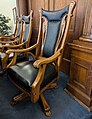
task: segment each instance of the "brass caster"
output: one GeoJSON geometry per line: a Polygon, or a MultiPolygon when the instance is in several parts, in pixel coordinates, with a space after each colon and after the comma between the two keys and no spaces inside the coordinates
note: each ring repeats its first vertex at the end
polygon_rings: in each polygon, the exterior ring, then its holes
{"type": "Polygon", "coordinates": [[[51,111],[49,110],[50,111],[46,111],[45,114],[46,116],[50,117],[51,115],[51,111]]]}

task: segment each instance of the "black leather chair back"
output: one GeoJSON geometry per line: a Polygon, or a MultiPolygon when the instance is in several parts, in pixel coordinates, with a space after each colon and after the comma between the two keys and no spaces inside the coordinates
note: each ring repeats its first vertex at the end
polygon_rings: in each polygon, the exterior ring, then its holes
{"type": "Polygon", "coordinates": [[[17,18],[18,24],[18,30],[17,28],[16,36],[19,36],[21,31],[22,19],[23,18],[17,18]]]}
{"type": "Polygon", "coordinates": [[[22,16],[22,20],[24,20],[25,24],[25,29],[23,38],[23,42],[27,40],[28,40],[28,36],[30,31],[30,16],[22,16]]]}
{"type": "Polygon", "coordinates": [[[64,7],[66,8],[60,10],[54,11],[47,11],[42,9],[42,17],[46,18],[47,22],[47,29],[46,33],[44,46],[43,50],[43,54],[41,54],[45,57],[50,57],[54,53],[58,38],[60,30],[61,22],[63,17],[67,14],[68,14],[69,6],[64,7]]]}

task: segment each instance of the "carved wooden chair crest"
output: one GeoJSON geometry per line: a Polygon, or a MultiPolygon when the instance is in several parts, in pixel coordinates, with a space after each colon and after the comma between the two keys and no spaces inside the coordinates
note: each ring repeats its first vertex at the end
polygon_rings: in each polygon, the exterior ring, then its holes
{"type": "Polygon", "coordinates": [[[56,82],[59,78],[60,68],[61,61],[66,38],[69,27],[71,17],[75,6],[75,2],[71,2],[69,5],[62,9],[57,11],[47,11],[42,9],[40,12],[40,18],[39,31],[38,35],[37,44],[36,44],[31,47],[25,49],[9,50],[6,52],[6,56],[5,58],[7,59],[10,53],[13,52],[15,53],[15,57],[13,58],[13,62],[9,65],[7,66],[8,70],[7,69],[8,76],[12,81],[22,92],[21,94],[13,98],[12,103],[13,104],[14,104],[19,101],[20,101],[24,98],[29,97],[27,96],[31,97],[31,101],[35,103],[39,100],[39,96],[40,97],[44,108],[45,114],[48,116],[52,115],[51,114],[50,108],[44,97],[43,92],[47,89],[57,87],[56,82]],[[36,48],[35,60],[22,62],[16,64],[16,57],[17,53],[24,52],[28,52],[32,50],[32,49],[36,48]],[[9,66],[12,65],[14,66],[9,66]]]}

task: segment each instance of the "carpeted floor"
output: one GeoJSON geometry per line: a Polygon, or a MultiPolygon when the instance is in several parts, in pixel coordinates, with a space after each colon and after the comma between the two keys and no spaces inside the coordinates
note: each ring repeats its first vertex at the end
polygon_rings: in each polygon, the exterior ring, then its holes
{"type": "Polygon", "coordinates": [[[23,101],[14,106],[11,106],[10,103],[11,100],[13,96],[14,96],[18,93],[18,89],[8,80],[6,74],[4,76],[0,77],[0,119],[92,119],[92,112],[88,112],[85,108],[80,105],[67,94],[64,90],[64,89],[67,85],[67,81],[69,80],[69,77],[68,77],[62,73],[61,74],[61,80],[57,82],[59,87],[56,89],[48,90],[44,93],[48,103],[49,103],[50,106],[52,111],[52,116],[50,117],[46,117],[42,111],[42,109],[40,107],[39,103],[34,104],[32,103],[31,103],[30,99],[23,100],[23,101]]]}

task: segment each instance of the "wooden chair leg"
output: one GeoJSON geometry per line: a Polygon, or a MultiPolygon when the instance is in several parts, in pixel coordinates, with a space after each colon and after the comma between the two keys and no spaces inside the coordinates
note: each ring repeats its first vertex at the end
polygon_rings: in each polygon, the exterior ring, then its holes
{"type": "Polygon", "coordinates": [[[57,83],[52,83],[49,87],[49,89],[58,88],[58,87],[57,83]]]}
{"type": "Polygon", "coordinates": [[[45,99],[43,94],[40,94],[40,96],[43,106],[45,113],[46,116],[51,116],[50,106],[48,104],[45,99]]]}
{"type": "Polygon", "coordinates": [[[22,100],[27,97],[28,97],[28,95],[24,93],[22,93],[18,95],[13,98],[11,102],[11,105],[14,105],[18,102],[22,100]]]}

